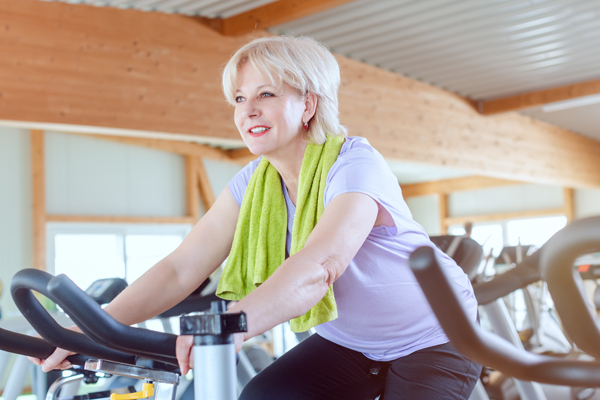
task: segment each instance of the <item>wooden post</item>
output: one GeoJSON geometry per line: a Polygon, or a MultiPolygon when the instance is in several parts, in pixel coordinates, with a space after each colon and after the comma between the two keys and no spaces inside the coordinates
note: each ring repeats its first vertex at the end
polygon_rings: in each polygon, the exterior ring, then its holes
{"type": "Polygon", "coordinates": [[[33,231],[33,238],[34,268],[42,270],[46,270],[46,216],[45,193],[45,177],[44,154],[44,132],[39,130],[31,130],[30,134],[31,142],[31,162],[32,184],[32,209],[33,231]]]}
{"type": "Polygon", "coordinates": [[[199,200],[200,196],[198,187],[196,183],[197,181],[197,164],[199,160],[195,157],[186,154],[185,159],[186,188],[186,216],[192,218],[196,222],[199,218],[199,200]]]}
{"type": "Polygon", "coordinates": [[[571,188],[563,188],[564,197],[564,201],[563,205],[564,209],[564,213],[567,218],[567,223],[571,222],[575,219],[574,198],[574,190],[571,188]]]}
{"type": "Polygon", "coordinates": [[[203,164],[202,159],[197,159],[196,165],[197,181],[200,193],[200,196],[204,205],[206,213],[211,207],[214,203],[216,199],[215,195],[213,191],[207,174],[203,164]]]}
{"type": "Polygon", "coordinates": [[[445,193],[440,193],[438,198],[439,200],[440,225],[440,231],[441,235],[446,235],[448,226],[447,222],[448,214],[448,195],[445,193]]]}

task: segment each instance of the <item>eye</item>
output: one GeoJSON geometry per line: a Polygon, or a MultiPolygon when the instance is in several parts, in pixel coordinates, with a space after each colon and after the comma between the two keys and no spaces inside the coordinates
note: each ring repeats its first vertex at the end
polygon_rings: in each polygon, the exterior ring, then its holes
{"type": "Polygon", "coordinates": [[[260,95],[260,97],[264,98],[269,97],[273,97],[274,95],[273,93],[269,92],[262,92],[260,95]]]}
{"type": "Polygon", "coordinates": [[[234,99],[234,100],[236,103],[240,103],[245,99],[241,96],[236,96],[234,99]]]}

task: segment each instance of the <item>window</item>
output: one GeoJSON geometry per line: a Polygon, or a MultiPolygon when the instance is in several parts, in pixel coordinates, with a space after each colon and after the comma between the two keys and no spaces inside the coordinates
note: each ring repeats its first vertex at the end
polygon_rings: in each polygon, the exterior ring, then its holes
{"type": "Polygon", "coordinates": [[[125,266],[123,259],[123,243],[122,236],[113,234],[57,234],[54,238],[55,245],[54,270],[55,275],[64,274],[68,276],[83,289],[87,288],[97,279],[113,277],[125,278],[125,266]]]}
{"type": "Polygon", "coordinates": [[[177,248],[191,229],[191,225],[172,225],[168,224],[154,225],[133,224],[129,225],[121,224],[80,224],[54,223],[47,226],[48,247],[48,271],[55,274],[65,273],[81,288],[85,289],[97,279],[118,277],[123,278],[130,284],[156,263],[177,248]]]}
{"type": "MultiPolygon", "coordinates": [[[[564,215],[535,218],[508,220],[491,223],[474,224],[471,237],[482,245],[484,250],[484,255],[488,255],[491,248],[493,257],[498,257],[503,246],[531,245],[536,249],[542,246],[551,236],[567,225],[567,219],[564,215]]],[[[523,290],[518,290],[505,297],[505,301],[517,330],[525,327],[527,312],[523,290]]],[[[503,264],[499,258],[499,266],[490,261],[485,268],[484,275],[493,275],[502,272],[511,266],[503,264]]],[[[455,225],[448,228],[449,233],[455,235],[461,235],[465,233],[464,226],[455,225]]],[[[548,296],[545,301],[552,302],[548,296]]]]}
{"type": "MultiPolygon", "coordinates": [[[[471,237],[473,239],[483,246],[484,255],[488,255],[491,250],[495,257],[499,255],[504,245],[503,232],[503,227],[501,223],[492,223],[490,224],[478,224],[473,226],[471,237]]],[[[466,230],[461,226],[451,226],[448,231],[452,235],[464,235],[466,230]]]]}
{"type": "MultiPolygon", "coordinates": [[[[552,216],[550,217],[544,217],[525,219],[519,219],[485,223],[478,223],[474,224],[471,237],[483,246],[485,256],[492,250],[493,257],[497,257],[504,246],[515,246],[519,243],[523,245],[532,245],[536,248],[540,247],[553,235],[567,225],[567,220],[565,216],[552,216]]],[[[464,227],[460,225],[454,225],[449,227],[448,232],[453,235],[463,235],[465,232],[464,227]]]]}
{"type": "Polygon", "coordinates": [[[514,220],[506,222],[507,240],[507,245],[511,246],[515,246],[519,244],[526,245],[532,245],[537,248],[541,247],[548,239],[561,229],[567,225],[567,219],[565,216],[557,216],[553,217],[548,217],[514,220]]]}

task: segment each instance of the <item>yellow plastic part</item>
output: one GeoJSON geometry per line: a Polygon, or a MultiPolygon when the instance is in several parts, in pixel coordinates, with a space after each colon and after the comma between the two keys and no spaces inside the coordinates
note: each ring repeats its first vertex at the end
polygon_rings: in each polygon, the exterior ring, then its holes
{"type": "Polygon", "coordinates": [[[111,394],[110,399],[113,400],[130,400],[146,398],[150,397],[154,395],[154,383],[144,383],[143,386],[142,391],[133,393],[125,394],[119,394],[115,393],[111,394]]]}

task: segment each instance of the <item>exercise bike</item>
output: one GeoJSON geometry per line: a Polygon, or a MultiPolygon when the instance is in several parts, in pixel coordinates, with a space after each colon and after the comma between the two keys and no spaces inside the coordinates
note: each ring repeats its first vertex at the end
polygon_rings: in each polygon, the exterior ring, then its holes
{"type": "MultiPolygon", "coordinates": [[[[100,374],[118,375],[144,380],[143,388],[140,392],[123,394],[111,393],[111,400],[153,397],[162,400],[173,400],[180,375],[175,354],[175,335],[135,328],[120,324],[103,311],[101,307],[64,275],[55,277],[38,270],[22,270],[12,279],[11,290],[15,302],[23,314],[45,340],[1,330],[0,335],[2,349],[20,354],[42,358],[48,357],[56,346],[80,353],[68,358],[77,374],[59,379],[51,388],[46,399],[60,399],[60,390],[66,383],[100,374]],[[33,295],[34,290],[44,295],[64,309],[86,335],[65,329],[56,323],[33,295]]],[[[223,303],[215,303],[209,313],[181,317],[181,333],[195,335],[194,348],[196,378],[195,383],[196,399],[232,400],[236,398],[235,369],[235,353],[232,334],[246,330],[245,314],[225,314],[223,303]]]]}
{"type": "MultiPolygon", "coordinates": [[[[594,361],[576,360],[532,353],[516,347],[493,333],[484,330],[468,318],[462,306],[430,248],[423,247],[415,251],[410,258],[410,265],[435,313],[450,340],[460,352],[481,363],[492,367],[521,380],[584,388],[600,387],[600,363],[594,361]]],[[[575,256],[600,250],[600,217],[575,222],[556,234],[540,254],[541,274],[547,281],[559,314],[565,323],[571,337],[585,351],[595,357],[599,356],[600,333],[583,300],[575,279],[572,266],[575,256]],[[584,327],[580,322],[585,321],[584,327]]],[[[514,276],[502,279],[507,282],[513,280],[514,276]]],[[[527,280],[527,274],[523,273],[521,277],[527,280]]]]}

